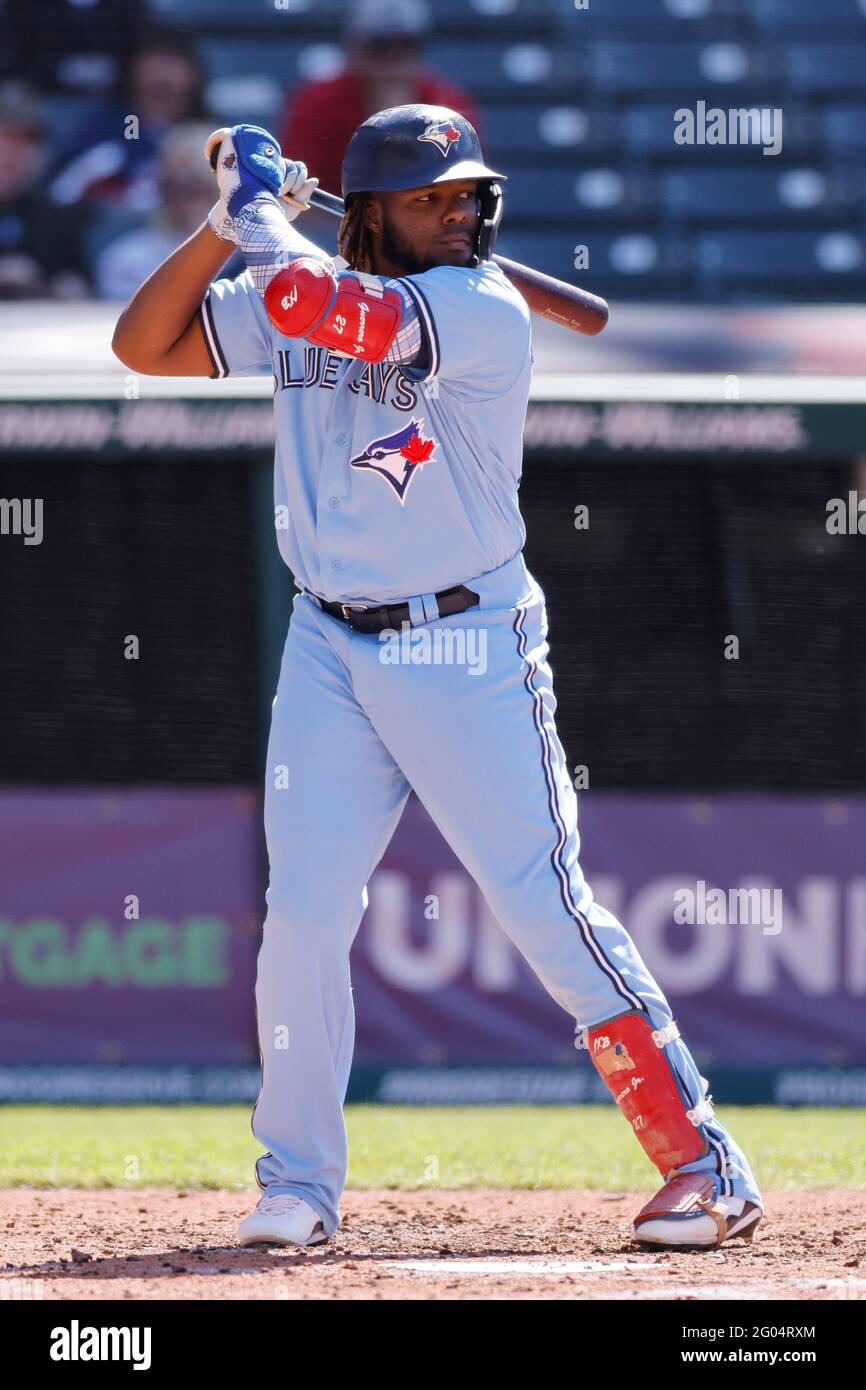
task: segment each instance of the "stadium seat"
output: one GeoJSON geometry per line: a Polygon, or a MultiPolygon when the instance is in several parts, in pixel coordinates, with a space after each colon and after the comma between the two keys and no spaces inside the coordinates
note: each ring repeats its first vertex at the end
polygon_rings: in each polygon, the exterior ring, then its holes
{"type": "Polygon", "coordinates": [[[786,77],[795,93],[829,93],[841,91],[861,93],[866,91],[866,42],[817,42],[787,45],[783,51],[782,60],[786,77]]]}
{"type": "Polygon", "coordinates": [[[590,235],[582,235],[580,227],[568,237],[562,232],[510,230],[505,226],[496,247],[505,256],[542,270],[569,283],[578,284],[595,293],[607,295],[615,283],[621,289],[630,285],[642,296],[649,297],[657,288],[673,295],[683,294],[689,283],[690,265],[687,248],[677,238],[656,236],[650,233],[596,228],[590,235]],[[574,247],[587,245],[589,253],[589,269],[576,269],[574,247]]]}
{"type": "MultiPolygon", "coordinates": [[[[622,143],[628,154],[641,158],[670,158],[674,150],[679,161],[690,158],[704,161],[707,154],[707,146],[675,146],[673,138],[675,103],[669,102],[663,105],[632,104],[626,107],[621,114],[622,143]]],[[[821,150],[821,136],[817,118],[811,109],[785,100],[783,126],[783,156],[796,158],[815,157],[821,150]]],[[[736,149],[726,148],[723,157],[727,160],[738,155],[736,149]]],[[[741,150],[744,162],[752,158],[752,147],[741,150]]],[[[732,94],[737,106],[755,103],[742,103],[732,94]]],[[[726,110],[730,103],[723,101],[726,110]]]]}
{"type": "Polygon", "coordinates": [[[586,10],[575,14],[574,0],[563,0],[557,10],[559,30],[564,40],[568,43],[570,34],[582,31],[585,38],[601,32],[636,33],[663,38],[691,37],[695,32],[718,32],[729,29],[736,21],[742,0],[614,0],[610,3],[600,4],[591,0],[586,10]]]}
{"type": "Polygon", "coordinates": [[[581,171],[553,169],[527,170],[515,173],[506,187],[506,203],[509,219],[546,223],[563,222],[572,227],[576,220],[611,222],[651,218],[654,202],[653,183],[643,175],[625,173],[615,166],[589,168],[581,171]]]}
{"type": "Polygon", "coordinates": [[[765,158],[755,150],[757,168],[736,168],[668,169],[661,174],[661,205],[674,217],[691,222],[772,222],[789,224],[796,221],[833,221],[844,215],[846,208],[855,208],[857,199],[857,184],[814,168],[780,168],[776,159],[765,158]]]}
{"type": "Polygon", "coordinates": [[[506,98],[510,88],[515,95],[539,94],[549,100],[553,92],[567,93],[573,101],[577,82],[584,76],[585,58],[575,60],[547,40],[522,37],[512,41],[484,38],[458,40],[434,39],[427,45],[425,52],[430,65],[480,96],[506,98]]]}
{"type": "Polygon", "coordinates": [[[470,30],[481,36],[487,31],[499,33],[512,29],[536,33],[539,26],[544,26],[562,3],[572,4],[572,0],[433,0],[432,8],[435,30],[456,29],[470,30]]]}
{"type": "Polygon", "coordinates": [[[866,279],[866,241],[862,235],[836,231],[794,230],[780,227],[774,230],[744,230],[711,232],[697,238],[695,245],[695,264],[703,275],[721,280],[775,280],[790,284],[796,281],[863,283],[866,279]]]}
{"type": "Polygon", "coordinates": [[[766,81],[772,69],[766,53],[739,43],[672,43],[599,41],[591,46],[589,80],[595,89],[627,98],[636,93],[672,92],[684,102],[692,92],[705,97],[718,88],[737,91],[738,101],[742,99],[743,85],[766,81]]]}
{"type": "Polygon", "coordinates": [[[821,114],[822,130],[827,156],[849,152],[866,153],[866,105],[851,104],[826,107],[821,114]]]}
{"type": "Polygon", "coordinates": [[[206,98],[208,109],[219,124],[230,126],[243,122],[255,123],[270,129],[278,122],[285,95],[285,88],[283,82],[274,77],[248,74],[237,77],[212,78],[206,85],[206,98]]]}
{"type": "Polygon", "coordinates": [[[866,11],[861,0],[815,0],[751,0],[746,11],[747,19],[756,29],[783,36],[803,32],[825,35],[829,33],[846,32],[863,35],[866,30],[866,11]]]}
{"type": "Polygon", "coordinates": [[[242,39],[217,37],[203,39],[199,46],[208,76],[212,79],[228,78],[233,80],[261,77],[277,81],[287,89],[308,77],[330,75],[338,68],[342,60],[342,50],[337,42],[326,44],[312,41],[301,43],[264,38],[242,39]]]}
{"type": "Polygon", "coordinates": [[[557,103],[545,101],[533,105],[485,103],[483,108],[486,152],[496,167],[507,173],[515,162],[550,164],[560,162],[573,166],[576,162],[619,154],[617,117],[610,110],[565,102],[557,103]]]}
{"type": "Polygon", "coordinates": [[[338,32],[346,9],[345,0],[245,0],[242,7],[234,0],[148,0],[148,9],[158,21],[175,26],[199,29],[203,37],[215,29],[228,29],[254,35],[258,30],[269,31],[282,25],[289,37],[300,28],[316,27],[324,34],[338,32]]]}

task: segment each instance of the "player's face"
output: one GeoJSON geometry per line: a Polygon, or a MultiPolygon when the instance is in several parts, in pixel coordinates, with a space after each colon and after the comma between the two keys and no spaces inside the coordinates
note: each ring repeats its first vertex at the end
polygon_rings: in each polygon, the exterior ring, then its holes
{"type": "Polygon", "coordinates": [[[440,265],[466,266],[470,264],[479,215],[476,180],[454,180],[409,190],[375,195],[371,212],[373,230],[378,232],[377,273],[413,274],[440,265]]]}

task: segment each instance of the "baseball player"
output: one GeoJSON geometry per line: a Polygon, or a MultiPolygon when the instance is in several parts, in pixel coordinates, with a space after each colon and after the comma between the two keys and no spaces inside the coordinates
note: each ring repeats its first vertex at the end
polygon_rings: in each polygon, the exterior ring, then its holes
{"type": "Polygon", "coordinates": [[[262,1198],[240,1225],[240,1244],[313,1245],[336,1231],[348,1160],[343,1108],[355,1039],[348,953],[367,903],[366,888],[413,788],[445,838],[477,882],[500,923],[563,1010],[664,1184],[634,1220],[637,1240],[661,1246],[715,1246],[734,1236],[751,1238],[762,1216],[762,1200],[746,1158],[720,1120],[663,995],[619,920],[595,902],[580,868],[575,794],[557,733],[544,594],[523,561],[524,527],[518,507],[522,436],[532,365],[529,308],[491,258],[501,207],[501,176],[486,166],[473,126],[453,110],[412,104],[379,112],[357,129],[344,156],[339,258],[331,259],[293,226],[317,185],[303,164],[284,159],[271,134],[248,124],[213,133],[220,198],[206,223],[145,282],[119,320],[113,348],[132,370],[171,375],[274,376],[276,421],[275,508],[279,548],[298,584],[272,714],[264,803],[270,875],[255,994],[263,1081],[251,1124],[265,1151],[255,1166],[262,1198]],[[234,281],[214,278],[236,244],[248,269],[234,281]]]}

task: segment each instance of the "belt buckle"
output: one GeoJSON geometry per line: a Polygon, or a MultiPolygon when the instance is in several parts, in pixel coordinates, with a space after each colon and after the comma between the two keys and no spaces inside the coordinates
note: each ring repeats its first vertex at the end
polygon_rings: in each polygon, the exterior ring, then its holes
{"type": "Polygon", "coordinates": [[[351,626],[352,624],[351,613],[365,613],[369,610],[366,605],[355,605],[347,603],[340,604],[342,614],[345,621],[351,626]]]}

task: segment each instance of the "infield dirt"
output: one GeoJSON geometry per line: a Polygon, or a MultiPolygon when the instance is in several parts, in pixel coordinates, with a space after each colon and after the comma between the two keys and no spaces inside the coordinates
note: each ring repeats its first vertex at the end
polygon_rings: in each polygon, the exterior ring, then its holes
{"type": "Polygon", "coordinates": [[[234,1244],[237,1221],[256,1203],[256,1191],[16,1189],[0,1191],[1,1281],[15,1281],[4,1297],[30,1296],[36,1287],[45,1299],[675,1299],[866,1299],[866,1193],[859,1191],[781,1191],[768,1194],[765,1219],[751,1245],[734,1240],[715,1252],[643,1251],[631,1238],[631,1218],[646,1198],[645,1194],[574,1191],[346,1191],[343,1202],[343,1225],[329,1243],[306,1251],[240,1249],[234,1244]]]}

